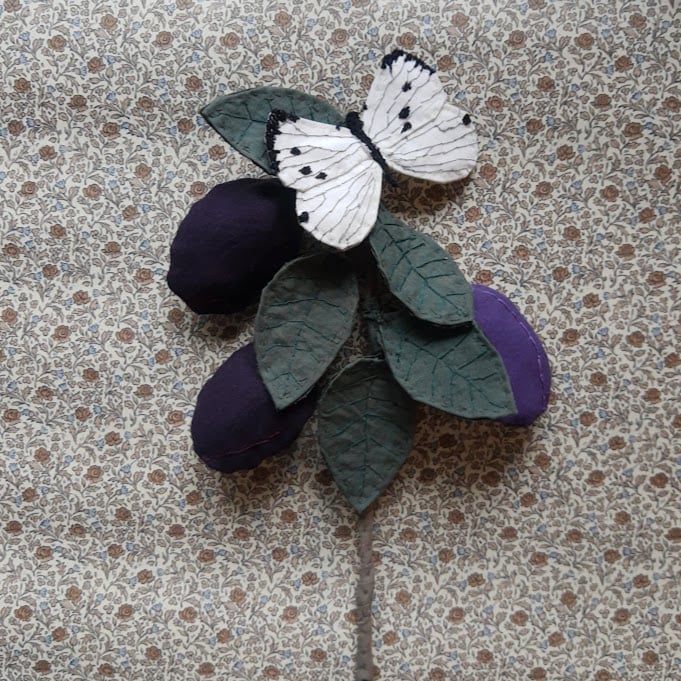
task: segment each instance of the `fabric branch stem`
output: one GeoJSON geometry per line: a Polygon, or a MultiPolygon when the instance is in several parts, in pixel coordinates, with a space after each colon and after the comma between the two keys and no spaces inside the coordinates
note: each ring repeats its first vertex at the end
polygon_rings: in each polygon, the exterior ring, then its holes
{"type": "Polygon", "coordinates": [[[373,594],[374,580],[372,556],[372,542],[374,518],[374,504],[371,504],[358,518],[359,550],[359,576],[356,594],[357,618],[357,648],[355,681],[370,681],[373,677],[372,641],[372,614],[371,610],[373,594]]]}

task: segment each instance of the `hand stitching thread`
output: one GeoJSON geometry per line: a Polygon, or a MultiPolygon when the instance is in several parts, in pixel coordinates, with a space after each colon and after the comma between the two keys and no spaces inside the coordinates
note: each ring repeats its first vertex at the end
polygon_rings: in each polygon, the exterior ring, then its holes
{"type": "Polygon", "coordinates": [[[548,398],[549,394],[549,388],[542,369],[542,364],[540,350],[534,337],[531,328],[524,318],[520,317],[512,305],[511,305],[499,294],[493,290],[485,289],[478,289],[483,293],[491,296],[503,305],[504,308],[510,312],[514,319],[518,322],[525,332],[530,340],[534,348],[537,360],[539,377],[542,387],[542,394],[544,398],[548,398]]]}

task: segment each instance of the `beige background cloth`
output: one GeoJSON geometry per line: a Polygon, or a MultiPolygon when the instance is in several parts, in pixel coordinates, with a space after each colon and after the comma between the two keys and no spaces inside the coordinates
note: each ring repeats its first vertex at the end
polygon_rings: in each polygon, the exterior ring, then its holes
{"type": "Polygon", "coordinates": [[[530,431],[465,422],[423,409],[414,452],[376,510],[375,660],[380,678],[392,681],[460,679],[681,680],[679,269],[680,66],[681,19],[668,2],[530,0],[515,2],[264,1],[132,0],[120,3],[4,0],[0,15],[0,339],[2,454],[0,458],[0,677],[7,679],[351,679],[354,649],[353,598],[356,579],[355,517],[324,471],[310,422],[294,449],[253,471],[226,477],[208,471],[192,454],[189,427],[198,389],[231,353],[250,339],[253,308],[234,318],[196,317],[165,286],[170,241],[187,208],[216,183],[261,173],[230,149],[196,113],[216,95],[264,84],[290,86],[321,96],[346,111],[361,106],[379,58],[397,45],[436,65],[451,100],[472,113],[481,141],[480,161],[470,181],[450,188],[410,181],[403,193],[386,191],[386,205],[410,224],[431,234],[455,258],[469,278],[508,294],[538,330],[553,364],[554,380],[550,409],[530,431]]]}

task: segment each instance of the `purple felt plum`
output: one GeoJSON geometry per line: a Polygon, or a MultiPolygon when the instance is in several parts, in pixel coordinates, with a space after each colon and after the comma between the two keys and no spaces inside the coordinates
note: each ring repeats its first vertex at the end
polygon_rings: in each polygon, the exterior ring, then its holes
{"type": "Polygon", "coordinates": [[[258,372],[254,346],[249,344],[233,354],[205,384],[199,394],[191,426],[194,448],[197,454],[207,466],[216,470],[229,473],[241,469],[253,468],[266,458],[276,454],[291,445],[315,409],[317,397],[314,391],[284,410],[278,412],[258,372]]]}
{"type": "Polygon", "coordinates": [[[243,309],[256,299],[262,289],[283,265],[298,254],[302,231],[298,224],[295,208],[295,192],[284,187],[278,180],[246,178],[217,185],[205,197],[193,204],[180,226],[171,246],[169,271],[167,277],[168,286],[196,313],[231,313],[243,309]]]}
{"type": "Polygon", "coordinates": [[[517,409],[517,414],[497,419],[501,422],[512,425],[528,426],[547,409],[551,382],[549,362],[540,340],[528,322],[513,303],[503,295],[493,289],[479,285],[473,285],[474,318],[482,332],[495,348],[503,362],[509,378],[517,409]]]}

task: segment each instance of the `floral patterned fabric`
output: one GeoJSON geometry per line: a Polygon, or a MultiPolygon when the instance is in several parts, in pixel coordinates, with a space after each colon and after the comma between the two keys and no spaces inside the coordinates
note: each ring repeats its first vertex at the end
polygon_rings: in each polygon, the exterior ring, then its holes
{"type": "Polygon", "coordinates": [[[464,679],[681,679],[680,489],[679,190],[681,107],[681,18],[669,2],[527,0],[523,3],[367,0],[272,2],[130,0],[126,2],[4,0],[0,5],[0,249],[0,352],[2,451],[0,459],[0,676],[4,679],[351,679],[354,653],[355,518],[322,465],[310,422],[292,451],[251,471],[223,477],[206,469],[191,451],[189,425],[199,388],[227,357],[251,338],[253,309],[234,317],[197,317],[165,285],[171,238],[190,205],[218,182],[261,173],[219,139],[196,113],[216,95],[260,85],[282,85],[315,93],[345,111],[362,105],[378,59],[397,45],[437,66],[452,101],[471,112],[481,141],[480,163],[469,181],[445,187],[409,180],[403,190],[384,189],[385,205],[405,221],[433,235],[471,279],[506,293],[536,327],[551,357],[554,379],[550,409],[531,430],[464,422],[424,409],[406,467],[378,502],[376,513],[375,659],[378,677],[395,681],[464,679]]]}

